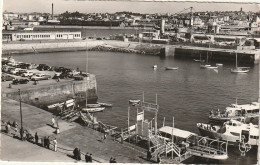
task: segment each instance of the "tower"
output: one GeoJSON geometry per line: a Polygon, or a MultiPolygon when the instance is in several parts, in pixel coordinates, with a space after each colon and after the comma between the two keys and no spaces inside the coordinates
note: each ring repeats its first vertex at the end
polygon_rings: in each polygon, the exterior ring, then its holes
{"type": "Polygon", "coordinates": [[[53,10],[54,12],[54,7],[52,2],[52,20],[54,19],[53,12],[54,14],[53,10]]]}

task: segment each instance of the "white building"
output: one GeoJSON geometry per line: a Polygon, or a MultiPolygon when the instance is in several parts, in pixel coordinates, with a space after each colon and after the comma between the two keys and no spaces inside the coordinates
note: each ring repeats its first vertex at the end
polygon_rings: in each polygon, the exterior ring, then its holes
{"type": "Polygon", "coordinates": [[[39,32],[31,31],[33,32],[23,31],[15,31],[17,32],[7,33],[3,33],[3,41],[13,41],[30,40],[63,40],[77,39],[81,39],[81,32],[39,32]]]}

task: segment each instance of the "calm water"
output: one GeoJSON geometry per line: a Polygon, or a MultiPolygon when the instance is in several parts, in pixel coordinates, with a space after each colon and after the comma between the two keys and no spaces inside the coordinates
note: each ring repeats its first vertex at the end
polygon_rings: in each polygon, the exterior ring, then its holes
{"type": "MultiPolygon", "coordinates": [[[[156,102],[156,92],[158,96],[158,103],[160,106],[158,117],[158,125],[162,127],[163,118],[165,117],[165,125],[172,125],[172,119],[174,115],[175,127],[198,133],[199,133],[196,127],[196,123],[201,122],[208,122],[208,114],[211,109],[221,109],[235,102],[236,96],[239,104],[248,103],[258,100],[259,82],[259,66],[257,65],[252,68],[248,74],[231,74],[229,69],[235,65],[224,63],[223,67],[219,69],[218,73],[212,70],[208,70],[200,69],[199,64],[191,60],[184,60],[171,58],[161,59],[159,57],[133,54],[128,54],[109,52],[63,52],[61,53],[49,53],[17,55],[13,57],[19,61],[38,63],[44,63],[55,66],[64,66],[74,68],[78,67],[85,72],[86,68],[86,54],[89,54],[89,72],[95,74],[97,79],[99,102],[113,103],[113,108],[99,114],[97,114],[98,119],[105,123],[117,126],[123,128],[127,126],[127,111],[129,99],[141,99],[143,90],[145,94],[145,101],[150,102],[156,102]],[[164,71],[165,66],[179,67],[179,70],[175,70],[164,71]],[[155,63],[159,66],[155,72],[152,67],[155,63]]],[[[225,161],[215,162],[197,159],[196,161],[203,163],[210,163],[249,164],[256,163],[256,152],[247,153],[248,157],[241,157],[237,148],[229,150],[229,159],[225,161]]],[[[131,124],[134,124],[134,117],[137,111],[131,111],[131,124]]],[[[145,117],[150,118],[154,115],[150,113],[145,113],[145,117]]]]}

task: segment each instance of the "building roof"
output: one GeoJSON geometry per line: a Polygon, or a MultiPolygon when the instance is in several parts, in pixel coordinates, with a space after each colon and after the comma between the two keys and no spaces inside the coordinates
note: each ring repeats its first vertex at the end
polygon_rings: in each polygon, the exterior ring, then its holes
{"type": "Polygon", "coordinates": [[[163,132],[174,136],[183,138],[187,138],[192,135],[196,135],[197,134],[187,131],[176,128],[174,128],[169,126],[166,126],[162,127],[158,130],[161,132],[163,132]]]}

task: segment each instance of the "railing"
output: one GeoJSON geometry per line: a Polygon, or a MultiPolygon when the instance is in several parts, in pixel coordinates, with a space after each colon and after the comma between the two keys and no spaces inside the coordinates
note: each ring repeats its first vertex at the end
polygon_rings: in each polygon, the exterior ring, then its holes
{"type": "Polygon", "coordinates": [[[192,155],[191,152],[188,151],[178,157],[175,158],[175,161],[180,162],[181,162],[187,159],[188,157],[189,159],[192,155]]]}

